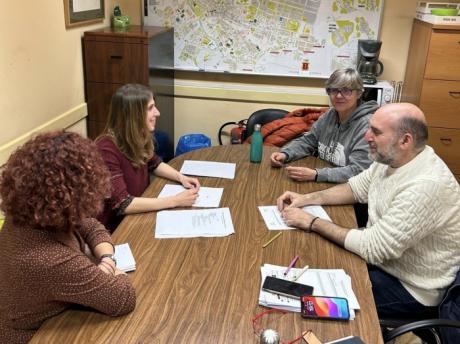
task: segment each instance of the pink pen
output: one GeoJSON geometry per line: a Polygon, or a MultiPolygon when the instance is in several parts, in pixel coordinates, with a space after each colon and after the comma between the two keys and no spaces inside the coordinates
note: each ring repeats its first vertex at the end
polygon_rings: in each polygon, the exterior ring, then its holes
{"type": "Polygon", "coordinates": [[[296,263],[299,259],[299,257],[297,254],[293,259],[284,273],[284,276],[286,276],[290,270],[296,263]]]}

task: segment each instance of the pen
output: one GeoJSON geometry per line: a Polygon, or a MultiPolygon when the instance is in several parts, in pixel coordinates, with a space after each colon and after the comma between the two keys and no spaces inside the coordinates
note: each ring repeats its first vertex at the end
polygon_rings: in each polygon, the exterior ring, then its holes
{"type": "Polygon", "coordinates": [[[280,232],[277,234],[268,241],[262,246],[264,248],[268,246],[270,244],[282,234],[284,232],[280,232]]]}
{"type": "Polygon", "coordinates": [[[286,276],[290,270],[296,263],[298,261],[299,257],[297,254],[293,259],[284,273],[284,276],[286,276]]]}
{"type": "Polygon", "coordinates": [[[303,274],[303,273],[307,271],[309,267],[309,265],[306,265],[299,273],[297,276],[293,276],[295,277],[291,280],[294,281],[295,281],[300,278],[303,274]]]}

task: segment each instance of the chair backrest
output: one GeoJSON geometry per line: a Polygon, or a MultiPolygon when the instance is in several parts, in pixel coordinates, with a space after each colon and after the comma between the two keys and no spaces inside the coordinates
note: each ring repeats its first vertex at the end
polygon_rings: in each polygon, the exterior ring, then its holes
{"type": "MultiPolygon", "coordinates": [[[[446,294],[439,307],[440,319],[447,319],[455,321],[460,321],[460,269],[457,273],[455,281],[451,285],[446,292],[446,294]]],[[[448,343],[456,343],[456,339],[460,338],[460,329],[456,328],[441,328],[440,330],[443,342],[448,343]]]]}
{"type": "Polygon", "coordinates": [[[459,270],[454,281],[447,290],[445,295],[439,307],[439,311],[438,318],[434,318],[432,314],[428,315],[428,319],[423,319],[423,314],[421,318],[414,317],[414,319],[379,319],[385,343],[407,332],[419,329],[428,329],[438,342],[445,344],[457,344],[460,337],[460,270],[459,270]]]}
{"type": "Polygon", "coordinates": [[[265,124],[284,117],[289,112],[281,109],[274,109],[271,108],[259,110],[253,113],[248,119],[246,127],[246,132],[245,130],[243,141],[253,134],[255,124],[261,124],[262,127],[265,124]]]}

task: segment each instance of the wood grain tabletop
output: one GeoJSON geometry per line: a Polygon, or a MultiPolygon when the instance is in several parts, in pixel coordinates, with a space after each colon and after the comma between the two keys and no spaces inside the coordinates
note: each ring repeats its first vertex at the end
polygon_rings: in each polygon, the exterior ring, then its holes
{"type": "MultiPolygon", "coordinates": [[[[260,267],[265,263],[287,266],[295,255],[299,255],[298,267],[344,269],[352,279],[352,285],[361,307],[356,313],[356,319],[351,321],[305,320],[298,313],[270,314],[261,318],[260,327],[276,329],[284,342],[300,336],[303,331],[311,329],[322,342],[357,334],[366,343],[383,343],[365,262],[361,258],[314,234],[296,230],[287,231],[266,248],[261,246],[279,231],[268,231],[257,207],[263,205],[275,205],[277,197],[287,190],[305,193],[334,186],[327,183],[303,183],[292,181],[282,169],[270,167],[269,156],[276,148],[265,147],[261,164],[249,163],[249,145],[226,145],[207,148],[186,153],[172,160],[170,164],[179,170],[184,160],[199,160],[237,163],[235,180],[218,178],[198,177],[202,186],[224,188],[220,206],[230,208],[235,234],[226,237],[210,238],[154,239],[156,212],[127,216],[112,236],[116,243],[129,243],[136,261],[136,271],[128,273],[136,290],[137,300],[136,309],[130,314],[115,319],[90,310],[71,309],[45,322],[30,343],[259,343],[253,328],[252,318],[267,309],[257,304],[261,280],[260,267]]],[[[324,206],[333,221],[346,227],[357,226],[352,206],[324,206]]],[[[168,181],[156,177],[143,195],[155,198],[168,181]]],[[[290,164],[297,166],[323,167],[325,163],[312,156],[290,164]]]]}

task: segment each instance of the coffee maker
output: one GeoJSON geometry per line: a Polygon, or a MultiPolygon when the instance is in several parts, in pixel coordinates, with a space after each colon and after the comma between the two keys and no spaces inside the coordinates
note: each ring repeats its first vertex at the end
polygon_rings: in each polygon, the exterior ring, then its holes
{"type": "Polygon", "coordinates": [[[362,78],[364,83],[369,84],[376,84],[377,80],[376,78],[382,74],[384,69],[382,63],[378,59],[381,46],[383,42],[376,40],[358,40],[358,48],[357,69],[359,73],[362,78]]]}

